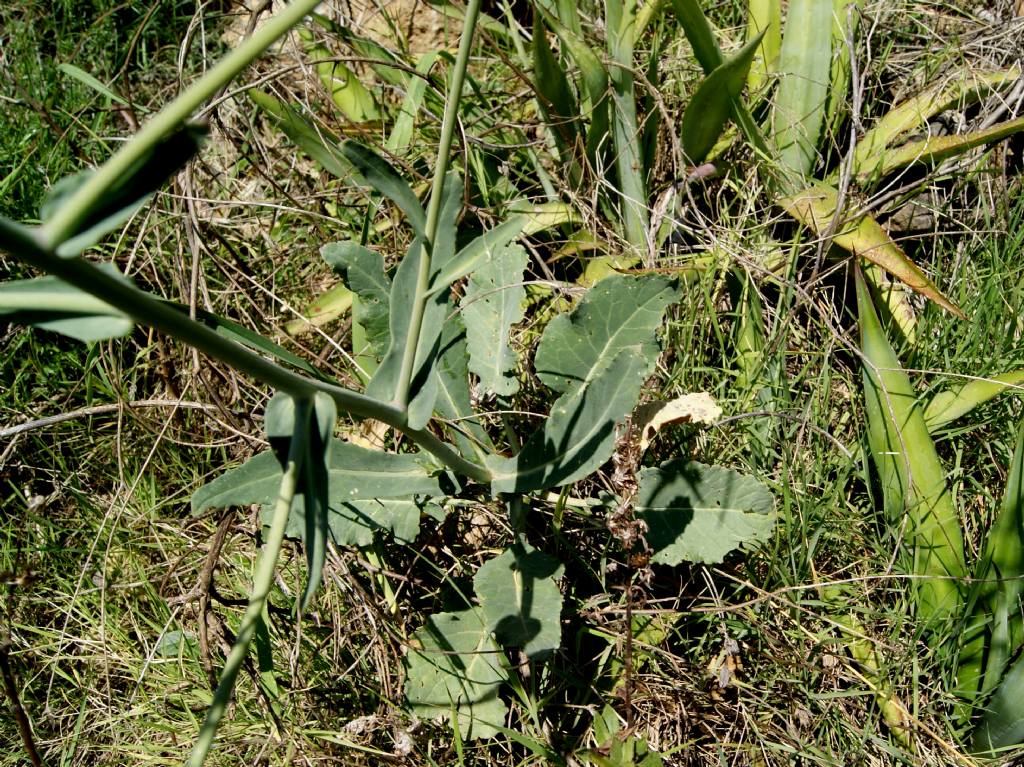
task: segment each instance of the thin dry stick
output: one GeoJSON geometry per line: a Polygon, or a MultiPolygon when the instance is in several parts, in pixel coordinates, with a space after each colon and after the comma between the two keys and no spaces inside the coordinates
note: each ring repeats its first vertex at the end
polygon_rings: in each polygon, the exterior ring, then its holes
{"type": "Polygon", "coordinates": [[[196,402],[182,401],[163,399],[148,399],[122,403],[115,403],[90,406],[71,411],[37,419],[0,429],[0,439],[6,439],[28,431],[51,426],[84,417],[117,413],[125,409],[138,408],[172,407],[176,408],[202,410],[208,412],[214,412],[218,409],[212,405],[196,402]]]}
{"type": "Polygon", "coordinates": [[[0,641],[0,674],[3,678],[4,687],[17,723],[23,744],[33,767],[43,767],[43,762],[39,755],[34,742],[31,725],[28,716],[21,703],[14,675],[9,663],[9,655],[10,639],[5,636],[0,641]]]}

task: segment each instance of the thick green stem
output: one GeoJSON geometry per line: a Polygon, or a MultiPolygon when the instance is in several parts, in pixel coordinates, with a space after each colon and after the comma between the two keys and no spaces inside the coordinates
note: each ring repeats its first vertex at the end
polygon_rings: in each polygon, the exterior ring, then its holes
{"type": "Polygon", "coordinates": [[[396,401],[403,410],[407,406],[426,303],[430,294],[431,263],[443,197],[445,178],[448,168],[461,95],[477,20],[482,0],[469,0],[465,14],[463,30],[447,97],[442,123],[440,140],[426,216],[425,246],[421,252],[415,298],[410,313],[408,341],[405,349],[399,374],[396,401]]]}
{"type": "Polygon", "coordinates": [[[75,194],[63,204],[42,231],[43,242],[52,250],[76,232],[98,199],[162,139],[187,120],[210,98],[242,71],[271,45],[317,6],[320,0],[297,0],[262,26],[153,118],[128,142],[91,176],[75,194]]]}
{"type": "Polygon", "coordinates": [[[187,767],[201,767],[211,747],[218,727],[231,697],[238,674],[248,654],[248,647],[255,633],[258,622],[262,619],[263,609],[273,584],[274,573],[282,544],[292,503],[297,487],[299,473],[306,457],[304,447],[307,443],[301,436],[301,431],[308,428],[310,400],[301,400],[296,413],[295,428],[291,441],[287,466],[282,479],[269,533],[257,565],[251,595],[234,643],[227,658],[211,704],[208,709],[187,767]]]}
{"type": "Polygon", "coordinates": [[[0,217],[0,250],[7,250],[24,262],[49,273],[113,306],[140,324],[152,327],[221,361],[239,371],[298,398],[308,397],[318,391],[325,393],[335,401],[339,409],[356,416],[379,420],[401,431],[453,470],[478,481],[489,482],[489,472],[481,466],[465,459],[447,444],[425,429],[409,429],[404,410],[351,390],[303,376],[269,361],[242,345],[220,335],[214,330],[192,319],[166,302],[98,268],[92,263],[80,258],[64,259],[53,254],[39,241],[38,231],[17,225],[0,217]]]}

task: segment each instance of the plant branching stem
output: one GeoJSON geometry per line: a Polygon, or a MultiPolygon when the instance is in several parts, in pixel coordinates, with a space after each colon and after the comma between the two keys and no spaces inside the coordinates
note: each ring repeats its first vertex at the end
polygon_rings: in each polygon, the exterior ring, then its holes
{"type": "Polygon", "coordinates": [[[410,429],[403,409],[336,385],[315,380],[289,370],[264,358],[242,345],[220,335],[214,330],[190,318],[170,304],[100,269],[92,263],[80,258],[65,259],[57,256],[46,247],[37,231],[0,218],[0,250],[7,250],[23,261],[99,298],[141,324],[150,326],[274,388],[298,398],[308,398],[318,391],[325,393],[335,401],[339,409],[356,416],[379,420],[399,430],[454,471],[479,481],[489,481],[489,473],[484,467],[465,459],[447,444],[425,429],[410,429]]]}
{"type": "Polygon", "coordinates": [[[97,199],[127,172],[161,140],[187,120],[209,99],[318,5],[321,0],[296,0],[252,34],[142,127],[140,131],[91,176],[60,208],[43,228],[42,240],[51,251],[74,234],[89,214],[97,199]]]}
{"type": "Polygon", "coordinates": [[[447,173],[462,91],[476,24],[481,6],[481,0],[469,0],[465,13],[464,24],[459,48],[453,69],[443,117],[437,157],[426,215],[425,232],[426,243],[421,253],[415,297],[410,312],[408,342],[404,350],[396,394],[397,404],[404,410],[408,404],[409,394],[427,300],[430,296],[431,263],[439,222],[440,211],[443,199],[445,177],[447,173]]]}
{"type": "Polygon", "coordinates": [[[202,767],[232,694],[238,674],[248,654],[248,647],[254,635],[258,621],[262,618],[264,606],[273,584],[274,575],[302,465],[306,459],[305,448],[307,441],[302,438],[301,432],[309,428],[310,399],[300,400],[295,415],[295,428],[290,445],[287,466],[282,479],[269,533],[256,568],[252,592],[235,641],[227,658],[187,767],[202,767]]]}

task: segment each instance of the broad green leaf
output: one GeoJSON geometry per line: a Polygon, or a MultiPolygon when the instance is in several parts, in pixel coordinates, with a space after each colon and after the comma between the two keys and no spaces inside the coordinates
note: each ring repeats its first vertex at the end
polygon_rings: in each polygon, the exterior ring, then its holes
{"type": "Polygon", "coordinates": [[[951,617],[962,605],[961,581],[967,573],[959,517],[932,439],[928,431],[917,394],[884,335],[863,277],[858,272],[856,276],[869,446],[880,477],[888,521],[902,531],[910,552],[908,569],[918,578],[914,580],[918,614],[926,623],[951,617]]]}
{"type": "Polygon", "coordinates": [[[320,80],[333,102],[347,119],[356,123],[375,121],[380,119],[380,114],[372,95],[349,68],[335,57],[330,50],[315,41],[313,34],[308,29],[300,28],[297,32],[304,43],[306,52],[314,61],[314,67],[320,80]]]}
{"type": "Polygon", "coordinates": [[[763,37],[763,32],[750,41],[734,56],[715,69],[701,82],[686,108],[682,117],[681,136],[684,152],[691,163],[696,165],[701,163],[718,140],[728,118],[733,110],[733,102],[741,93],[753,58],[763,37]]]}
{"type": "MultiPolygon", "coordinates": [[[[335,544],[341,546],[365,547],[371,544],[375,533],[383,531],[391,534],[398,543],[409,545],[418,537],[421,515],[425,513],[443,519],[443,510],[435,502],[418,498],[385,498],[336,501],[329,506],[327,518],[328,532],[335,544]]],[[[285,536],[306,542],[307,530],[306,510],[303,504],[293,504],[285,532],[285,536]]],[[[272,506],[262,506],[261,518],[265,526],[269,523],[274,511],[272,506]]]]}
{"type": "Polygon", "coordinates": [[[438,58],[437,51],[422,54],[416,64],[416,72],[418,76],[409,77],[405,96],[393,124],[385,146],[390,153],[401,154],[409,148],[413,141],[415,122],[425,96],[428,82],[427,76],[438,58]]]}
{"type": "Polygon", "coordinates": [[[336,136],[305,118],[290,106],[265,92],[257,90],[250,90],[247,95],[259,108],[271,116],[288,138],[326,171],[337,178],[345,180],[352,176],[353,166],[343,153],[336,136]]]}
{"type": "Polygon", "coordinates": [[[285,332],[291,336],[298,336],[308,333],[313,329],[322,327],[338,319],[348,313],[353,306],[354,300],[353,294],[345,284],[339,284],[325,291],[307,305],[303,311],[303,316],[285,323],[285,332]]]}
{"type": "Polygon", "coordinates": [[[474,610],[434,615],[413,636],[419,647],[410,648],[405,661],[407,673],[405,695],[413,714],[425,719],[456,718],[459,734],[466,739],[494,738],[504,726],[508,710],[498,694],[500,686],[507,678],[502,654],[486,625],[481,610],[474,610]]]}
{"type": "Polygon", "coordinates": [[[492,493],[528,492],[568,484],[589,475],[609,458],[614,448],[616,426],[635,408],[642,386],[653,363],[647,351],[641,345],[623,349],[606,364],[601,371],[580,385],[575,386],[556,400],[543,427],[529,438],[515,458],[491,457],[486,462],[492,473],[492,493]]]}
{"type": "MultiPolygon", "coordinates": [[[[124,225],[152,196],[156,191],[197,153],[206,134],[205,126],[188,123],[170,133],[145,154],[115,183],[92,200],[87,213],[73,233],[62,242],[56,244],[56,255],[67,258],[75,256],[100,241],[102,237],[124,225]]],[[[55,213],[96,171],[89,170],[61,179],[51,188],[40,210],[43,233],[55,213]]]]}
{"type": "Polygon", "coordinates": [[[412,190],[390,163],[370,148],[357,142],[350,140],[340,145],[344,155],[360,173],[367,184],[384,196],[392,200],[405,215],[415,234],[419,237],[424,237],[425,227],[425,213],[418,199],[412,190]]]}
{"type": "Polygon", "coordinates": [[[482,261],[493,258],[493,254],[503,249],[519,235],[528,222],[527,215],[514,215],[502,223],[478,236],[465,246],[440,269],[436,270],[431,280],[430,294],[446,290],[456,281],[466,276],[476,269],[482,261]]]}
{"type": "Polygon", "coordinates": [[[562,564],[555,558],[533,548],[524,541],[517,541],[511,548],[481,566],[474,577],[474,586],[488,630],[493,632],[501,644],[522,647],[527,656],[533,659],[545,656],[561,647],[561,622],[562,596],[557,584],[564,571],[562,564]]]}
{"type": "Polygon", "coordinates": [[[536,375],[549,387],[560,392],[566,392],[585,384],[602,373],[624,348],[639,346],[639,352],[647,361],[646,373],[654,368],[659,351],[656,335],[667,307],[681,299],[677,281],[659,275],[629,276],[613,274],[600,281],[588,291],[580,303],[572,312],[555,317],[544,330],[535,358],[536,375]]]}
{"type": "Polygon", "coordinates": [[[1024,654],[1013,663],[994,694],[984,708],[982,718],[973,735],[971,751],[976,754],[996,756],[993,752],[999,749],[1005,749],[1024,743],[1024,654]]]}
{"type": "Polygon", "coordinates": [[[932,432],[956,420],[982,404],[989,401],[1007,390],[1024,391],[1024,368],[988,378],[979,378],[936,394],[925,408],[924,415],[928,428],[932,432]]]}
{"type": "Polygon", "coordinates": [[[766,84],[769,75],[775,72],[778,62],[778,58],[781,45],[781,0],[748,0],[747,5],[748,13],[747,38],[748,42],[761,35],[761,40],[751,65],[747,78],[748,87],[753,91],[757,91],[766,84]]]}
{"type": "MultiPolygon", "coordinates": [[[[10,322],[29,325],[56,332],[86,343],[124,336],[135,326],[131,319],[107,303],[53,276],[43,277],[0,283],[0,318],[10,322]]],[[[113,266],[103,265],[104,270],[117,273],[113,266]]]]}
{"type": "Polygon", "coordinates": [[[469,370],[478,376],[481,389],[507,398],[518,391],[519,385],[515,373],[518,356],[511,343],[510,335],[511,327],[523,319],[526,292],[522,283],[529,256],[525,249],[518,245],[509,245],[479,265],[470,278],[461,304],[470,359],[469,370]]]}
{"type": "Polygon", "coordinates": [[[858,178],[862,181],[882,177],[897,169],[917,164],[934,163],[956,156],[977,147],[991,144],[1024,130],[1024,117],[997,124],[987,129],[960,135],[936,136],[916,141],[912,141],[893,149],[889,149],[879,152],[863,164],[858,172],[858,178]]]}
{"type": "Polygon", "coordinates": [[[832,0],[790,0],[784,34],[779,57],[779,84],[774,99],[772,117],[772,134],[781,165],[801,177],[811,174],[818,156],[817,147],[823,123],[828,93],[832,51],[832,39],[831,35],[833,7],[832,0]]]}
{"type": "Polygon", "coordinates": [[[110,88],[91,74],[72,64],[68,63],[59,63],[58,69],[74,79],[79,81],[111,101],[119,104],[125,107],[130,107],[129,103],[122,97],[117,94],[110,88]]]}
{"type": "MultiPolygon", "coordinates": [[[[969,612],[961,638],[962,644],[957,679],[957,694],[971,702],[977,695],[986,696],[996,688],[1012,658],[1024,643],[1024,616],[1021,611],[1021,597],[1024,592],[1024,420],[1019,427],[1015,449],[1011,461],[1001,508],[988,532],[973,583],[970,588],[969,612]]],[[[1024,705],[1020,710],[1024,717],[1024,705]]]]}
{"type": "Polygon", "coordinates": [[[925,91],[900,103],[883,116],[857,143],[854,155],[853,166],[854,173],[861,175],[866,167],[874,165],[878,157],[884,154],[884,150],[905,134],[925,127],[930,119],[939,113],[955,108],[961,109],[970,105],[992,92],[998,92],[1011,86],[1020,79],[1021,71],[1017,66],[1004,71],[983,73],[965,69],[943,80],[925,91]]]}
{"type": "Polygon", "coordinates": [[[391,283],[385,273],[383,256],[350,240],[324,245],[321,249],[321,256],[343,280],[349,289],[358,296],[359,300],[354,310],[354,319],[364,329],[371,351],[380,358],[386,353],[390,339],[389,320],[391,283]]]}
{"type": "Polygon", "coordinates": [[[466,339],[466,330],[460,313],[454,313],[446,320],[441,340],[437,363],[438,387],[436,407],[441,416],[450,420],[454,440],[463,454],[469,456],[475,454],[478,460],[483,461],[489,449],[493,449],[493,444],[481,425],[478,416],[473,412],[468,378],[469,374],[468,365],[469,354],[466,339]]]}
{"type": "MultiPolygon", "coordinates": [[[[328,467],[330,505],[344,501],[383,498],[400,498],[415,495],[439,497],[445,495],[434,467],[425,457],[412,454],[391,454],[359,447],[336,439],[331,446],[330,463],[328,467]]],[[[282,472],[280,464],[272,450],[257,455],[242,465],[224,473],[196,491],[191,500],[193,514],[200,514],[208,509],[254,504],[267,505],[276,501],[282,472]]]]}
{"type": "Polygon", "coordinates": [[[758,480],[727,468],[677,460],[665,463],[657,468],[645,468],[640,471],[639,490],[636,500],[636,515],[649,527],[645,538],[653,551],[652,562],[676,566],[683,562],[719,563],[729,553],[742,545],[749,546],[762,542],[769,536],[775,523],[774,500],[772,495],[758,480]]]}
{"type": "Polygon", "coordinates": [[[856,256],[860,256],[877,265],[912,289],[930,299],[957,316],[963,318],[963,312],[943,295],[925,274],[906,256],[875,219],[867,215],[847,217],[840,213],[839,225],[832,231],[836,217],[839,196],[836,189],[822,183],[817,183],[806,189],[778,202],[791,215],[818,235],[825,236],[831,235],[834,243],[856,256]]]}

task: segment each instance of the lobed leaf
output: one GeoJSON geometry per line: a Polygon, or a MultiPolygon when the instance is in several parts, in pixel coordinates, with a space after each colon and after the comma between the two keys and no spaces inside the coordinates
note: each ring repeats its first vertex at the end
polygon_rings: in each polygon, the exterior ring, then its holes
{"type": "Polygon", "coordinates": [[[390,339],[389,316],[391,283],[385,273],[383,256],[350,240],[323,245],[320,252],[323,258],[344,281],[347,286],[359,299],[353,310],[353,318],[363,329],[372,352],[380,358],[386,353],[390,339]]]}
{"type": "Polygon", "coordinates": [[[525,249],[518,245],[508,245],[478,266],[469,279],[461,307],[467,331],[466,337],[470,359],[469,370],[478,376],[481,389],[505,398],[515,394],[520,389],[515,373],[518,356],[510,341],[511,327],[523,319],[526,293],[522,280],[529,259],[525,249]]]}
{"type": "Polygon", "coordinates": [[[855,216],[850,219],[840,218],[839,225],[832,233],[833,223],[836,219],[839,194],[835,188],[822,183],[816,183],[807,189],[780,200],[779,204],[791,215],[820,236],[831,235],[834,243],[856,256],[860,256],[877,265],[912,289],[935,302],[958,317],[965,318],[963,312],[940,292],[928,277],[906,256],[875,219],[867,215],[855,216]]]}
{"type": "Polygon", "coordinates": [[[614,448],[615,428],[634,408],[653,362],[641,345],[622,349],[599,373],[580,385],[575,386],[556,400],[543,427],[530,437],[516,457],[489,456],[486,463],[492,474],[492,493],[528,492],[567,484],[589,475],[609,458],[614,448]]]}
{"type": "Polygon", "coordinates": [[[664,463],[657,468],[645,468],[640,471],[640,485],[636,501],[636,515],[646,523],[648,531],[645,537],[653,552],[652,562],[677,566],[683,562],[719,563],[730,552],[742,545],[749,546],[763,541],[770,535],[775,523],[774,499],[771,493],[756,479],[727,468],[677,460],[664,463]]]}
{"type": "Polygon", "coordinates": [[[601,374],[624,349],[638,346],[639,354],[647,360],[646,373],[653,369],[659,351],[656,335],[667,307],[680,299],[681,293],[677,280],[653,274],[636,277],[613,274],[594,285],[572,312],[555,317],[545,329],[535,356],[536,375],[549,387],[562,393],[584,385],[601,374]]]}
{"type": "Polygon", "coordinates": [[[491,738],[503,731],[508,711],[498,694],[499,687],[507,678],[501,652],[487,627],[481,609],[433,615],[413,636],[419,646],[410,648],[405,660],[407,676],[405,691],[407,701],[413,714],[425,719],[455,718],[460,735],[467,739],[491,738]]]}
{"type": "Polygon", "coordinates": [[[437,411],[444,417],[452,421],[453,437],[463,455],[476,455],[478,460],[483,461],[489,450],[493,450],[493,444],[481,425],[478,417],[473,410],[469,386],[468,351],[466,333],[461,314],[455,312],[446,320],[442,335],[437,363],[438,389],[436,404],[437,411]]]}
{"type": "Polygon", "coordinates": [[[497,557],[483,564],[474,577],[474,590],[481,603],[481,609],[488,630],[493,632],[501,644],[522,647],[528,657],[535,659],[548,655],[561,647],[561,614],[563,598],[557,584],[565,569],[556,558],[535,549],[521,539],[497,557]]]}

